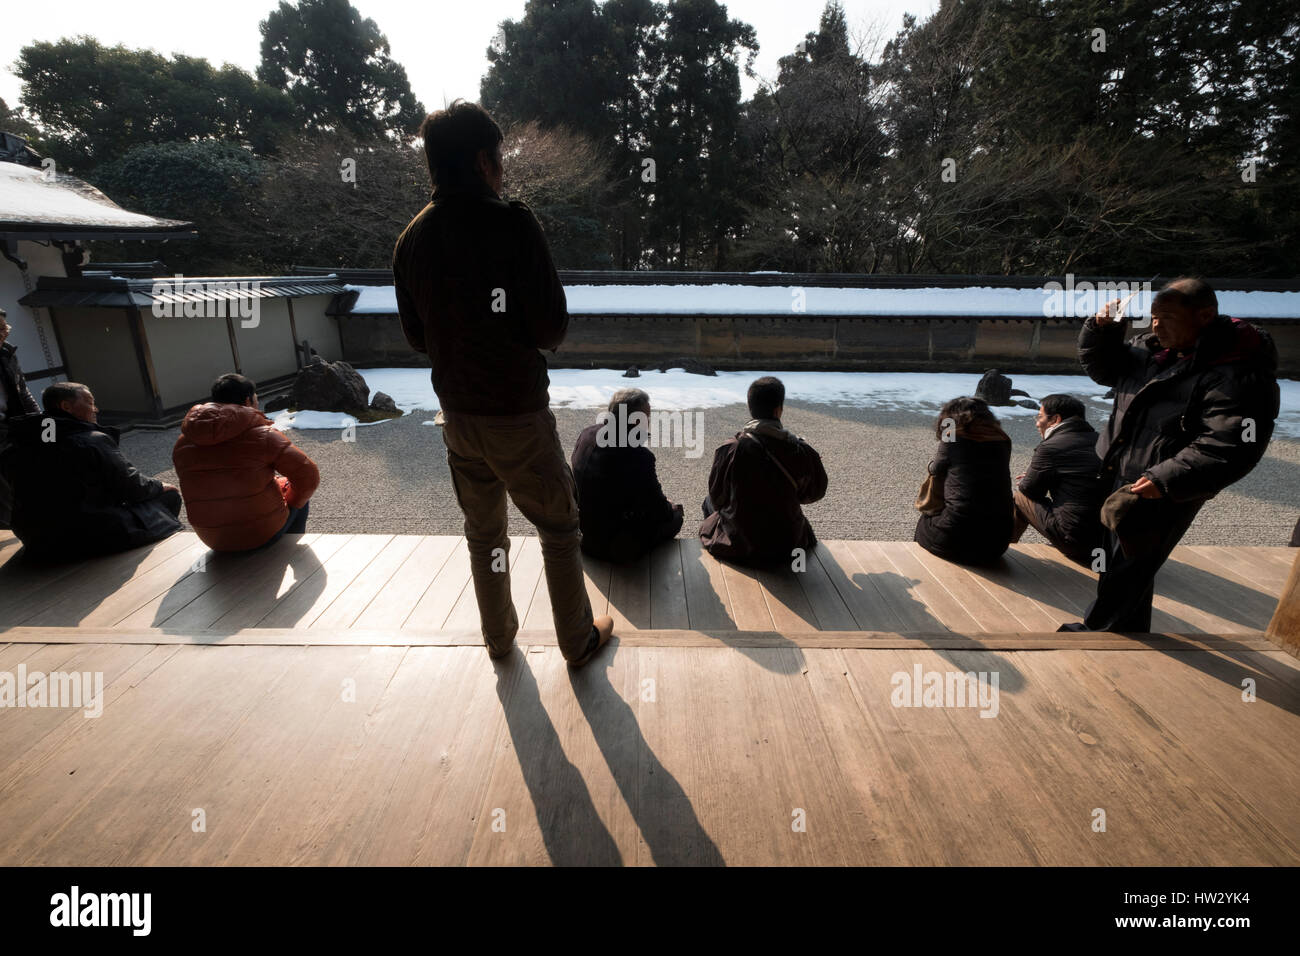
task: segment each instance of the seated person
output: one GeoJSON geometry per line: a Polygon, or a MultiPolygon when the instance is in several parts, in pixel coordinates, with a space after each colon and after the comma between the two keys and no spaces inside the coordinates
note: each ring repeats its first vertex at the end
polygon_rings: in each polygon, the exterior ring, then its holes
{"type": "Polygon", "coordinates": [[[201,540],[216,552],[246,551],[269,545],[284,534],[304,534],[310,498],[319,485],[319,470],[313,461],[299,449],[260,412],[255,383],[240,374],[230,373],[218,377],[211,388],[211,402],[194,406],[186,415],[172,455],[190,523],[201,540]]]}
{"type": "MultiPolygon", "coordinates": [[[[25,381],[14,346],[6,341],[11,330],[6,320],[7,315],[4,309],[0,308],[0,455],[9,444],[7,435],[10,422],[24,414],[34,414],[40,410],[25,381]]],[[[0,473],[0,528],[8,528],[11,514],[12,502],[12,490],[0,473]]]]}
{"type": "Polygon", "coordinates": [[[1008,548],[1012,534],[1013,516],[1010,481],[1011,441],[986,403],[979,398],[963,397],[948,401],[941,410],[936,424],[937,450],[928,467],[944,504],[936,514],[921,514],[913,539],[932,554],[955,563],[977,565],[994,564],[1008,548]]]}
{"type": "Polygon", "coordinates": [[[1102,546],[1103,530],[1100,520],[1100,510],[1104,495],[1099,477],[1101,462],[1096,453],[1097,433],[1088,423],[1082,402],[1070,395],[1054,394],[1043,398],[1035,423],[1043,439],[1035,449],[1027,471],[1019,477],[1013,496],[1016,512],[1012,541],[1017,542],[1030,524],[1071,560],[1087,567],[1093,562],[1093,549],[1102,546]]]}
{"type": "Polygon", "coordinates": [[[674,538],[683,524],[683,507],[668,501],[657,478],[654,454],[643,444],[650,413],[649,395],[640,389],[624,389],[613,394],[608,411],[579,435],[572,457],[572,468],[576,482],[583,552],[594,557],[621,563],[634,560],[661,542],[674,538]]]}
{"type": "Polygon", "coordinates": [[[800,505],[818,501],[826,494],[828,479],[818,452],[781,425],[785,392],[783,383],[775,377],[761,377],[752,383],[746,396],[751,419],[742,430],[716,450],[703,507],[705,518],[698,533],[703,545],[714,557],[752,565],[790,563],[794,548],[811,549],[817,541],[800,505]]]}
{"type": "Polygon", "coordinates": [[[85,558],[123,551],[166,538],[180,528],[181,495],[175,487],[141,474],[118,450],[118,429],[97,424],[98,410],[91,390],[80,383],[55,383],[44,389],[41,402],[47,412],[21,416],[9,422],[9,446],[0,465],[14,493],[12,530],[34,557],[60,560],[85,558]]]}

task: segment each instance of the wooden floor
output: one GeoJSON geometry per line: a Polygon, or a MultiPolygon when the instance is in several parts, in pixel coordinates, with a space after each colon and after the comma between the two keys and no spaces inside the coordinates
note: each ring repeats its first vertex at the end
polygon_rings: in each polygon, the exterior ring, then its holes
{"type": "Polygon", "coordinates": [[[1288,548],[1180,547],[1158,580],[1154,636],[1055,634],[1058,623],[1080,619],[1096,580],[1043,546],[1017,545],[997,570],[964,570],[903,542],[822,542],[801,573],[747,571],[715,562],[692,540],[677,540],[630,568],[587,562],[592,610],[614,615],[618,641],[585,670],[570,671],[556,648],[537,538],[511,539],[512,590],[521,622],[520,651],[495,665],[482,650],[464,540],[456,537],[304,535],[249,557],[213,556],[190,534],[115,557],[56,569],[27,565],[13,539],[0,532],[0,673],[90,672],[103,674],[103,716],[68,708],[0,708],[0,865],[199,864],[1300,864],[1300,663],[1262,637],[1294,555],[1288,548]],[[899,674],[995,673],[997,706],[896,706],[899,674]]]}

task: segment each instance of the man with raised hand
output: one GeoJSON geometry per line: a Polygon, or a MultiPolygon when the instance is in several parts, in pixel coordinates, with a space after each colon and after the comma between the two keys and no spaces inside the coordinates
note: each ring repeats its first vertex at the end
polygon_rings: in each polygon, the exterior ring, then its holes
{"type": "Polygon", "coordinates": [[[573,666],[585,665],[611,637],[613,622],[607,615],[594,620],[584,580],[576,486],[550,411],[547,366],[540,349],[556,350],[569,324],[566,299],[539,223],[524,202],[502,200],[502,130],[479,105],[458,101],[428,116],[420,129],[433,190],[431,201],[416,215],[397,241],[392,265],[401,325],[410,346],[431,359],[433,388],[440,399],[448,461],[457,499],[462,510],[483,637],[492,658],[509,654],[520,623],[510,595],[506,495],[538,530],[556,634],[563,657],[573,666]]]}
{"type": "Polygon", "coordinates": [[[1216,294],[1204,280],[1184,277],[1169,282],[1151,302],[1151,329],[1126,341],[1117,299],[1085,322],[1079,338],[1079,358],[1087,374],[1100,385],[1114,387],[1114,410],[1097,446],[1105,490],[1112,493],[1103,506],[1103,520],[1111,532],[1097,594],[1082,623],[1065,624],[1060,630],[1146,632],[1150,630],[1155,577],[1206,501],[1250,472],[1265,453],[1280,408],[1276,349],[1268,333],[1246,322],[1219,313],[1216,294]]]}

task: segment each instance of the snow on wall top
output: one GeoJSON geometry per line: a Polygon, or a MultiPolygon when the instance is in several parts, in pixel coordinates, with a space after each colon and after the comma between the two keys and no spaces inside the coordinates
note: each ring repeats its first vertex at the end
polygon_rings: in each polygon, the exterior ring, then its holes
{"type": "MultiPolygon", "coordinates": [[[[1116,295],[1076,290],[1073,294],[1063,291],[979,287],[957,288],[862,289],[778,286],[718,285],[639,285],[567,286],[565,290],[570,314],[695,314],[908,316],[1088,317],[1116,295]],[[798,293],[803,293],[802,311],[793,309],[798,293]]],[[[1300,318],[1300,292],[1218,292],[1220,308],[1224,314],[1255,318],[1300,318]]],[[[396,298],[393,286],[348,286],[348,290],[360,292],[351,314],[397,314],[396,298]]],[[[1126,311],[1139,317],[1149,314],[1149,300],[1140,294],[1126,311]]]]}
{"type": "Polygon", "coordinates": [[[161,219],[124,210],[101,192],[83,181],[64,175],[47,176],[44,170],[0,161],[0,223],[37,226],[112,227],[131,229],[154,229],[184,225],[179,221],[161,219]]]}

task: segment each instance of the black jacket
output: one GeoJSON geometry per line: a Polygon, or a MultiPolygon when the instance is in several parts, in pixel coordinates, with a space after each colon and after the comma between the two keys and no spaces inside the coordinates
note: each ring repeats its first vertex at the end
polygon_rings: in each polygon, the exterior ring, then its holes
{"type": "Polygon", "coordinates": [[[539,224],[524,202],[504,202],[486,185],[441,191],[408,225],[396,243],[393,264],[396,297],[403,331],[410,347],[429,356],[432,364],[432,383],[445,411],[491,415],[522,414],[549,406],[547,364],[538,349],[554,350],[563,341],[568,325],[567,302],[539,224]]]}
{"type": "Polygon", "coordinates": [[[655,455],[646,447],[601,445],[598,441],[602,425],[593,423],[579,435],[572,456],[572,467],[576,484],[584,551],[594,556],[615,561],[631,560],[663,538],[662,529],[676,517],[672,505],[664,494],[657,477],[655,455]]]}
{"type": "MultiPolygon", "coordinates": [[[[10,343],[0,344],[0,388],[4,391],[7,403],[7,410],[0,418],[0,429],[4,422],[25,414],[39,413],[39,407],[27,386],[16,355],[16,348],[10,343]]],[[[4,434],[0,432],[0,440],[4,434]]]]}
{"type": "Polygon", "coordinates": [[[825,495],[829,481],[818,453],[807,443],[782,427],[778,420],[751,420],[743,430],[716,450],[707,488],[715,511],[703,521],[698,534],[703,545],[713,556],[741,563],[761,565],[792,561],[793,548],[811,549],[817,541],[800,505],[818,501],[825,495]]]}
{"type": "Polygon", "coordinates": [[[935,515],[920,515],[913,539],[927,550],[947,560],[969,564],[986,564],[995,561],[1007,550],[1013,530],[1013,511],[1010,469],[1011,444],[1010,439],[979,441],[958,435],[951,442],[940,441],[930,467],[930,473],[942,482],[944,508],[935,515]]]}
{"type": "Polygon", "coordinates": [[[1269,334],[1248,323],[1220,315],[1204,329],[1193,352],[1184,358],[1162,348],[1153,334],[1141,334],[1125,343],[1122,323],[1099,327],[1091,317],[1084,323],[1079,340],[1079,358],[1088,376],[1099,384],[1114,387],[1115,400],[1111,418],[1097,445],[1105,489],[1146,476],[1173,503],[1198,503],[1209,499],[1248,473],[1262,457],[1271,438],[1281,404],[1276,378],[1277,352],[1269,334]]]}
{"type": "Polygon", "coordinates": [[[1018,486],[1020,491],[1031,499],[1046,502],[1050,497],[1052,530],[1070,540],[1096,540],[1100,534],[1099,511],[1109,487],[1103,487],[1098,477],[1101,463],[1096,451],[1098,434],[1084,418],[1071,418],[1062,421],[1048,438],[1043,439],[1035,449],[1028,467],[1018,486]]]}
{"type": "Polygon", "coordinates": [[[0,460],[0,468],[15,491],[11,528],[27,549],[36,556],[79,558],[116,552],[158,540],[180,529],[180,522],[158,499],[165,493],[161,481],[143,476],[118,450],[118,433],[114,428],[88,423],[58,412],[23,416],[11,422],[9,437],[12,444],[0,460]]]}

